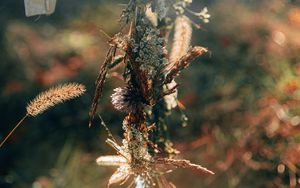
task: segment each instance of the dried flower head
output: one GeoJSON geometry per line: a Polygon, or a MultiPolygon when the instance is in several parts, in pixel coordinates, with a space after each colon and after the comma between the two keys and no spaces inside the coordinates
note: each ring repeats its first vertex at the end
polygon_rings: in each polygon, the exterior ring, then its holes
{"type": "Polygon", "coordinates": [[[135,155],[130,155],[130,149],[128,143],[124,138],[122,147],[108,138],[107,143],[111,146],[117,151],[119,155],[102,156],[98,157],[96,161],[99,166],[117,166],[119,167],[112,175],[109,180],[108,186],[113,184],[117,184],[121,185],[125,184],[128,180],[133,178],[134,180],[131,184],[135,184],[136,187],[142,187],[146,188],[148,187],[169,188],[173,188],[175,187],[172,183],[167,181],[163,175],[160,169],[168,170],[174,168],[184,168],[196,171],[202,173],[211,174],[215,173],[200,165],[194,164],[187,160],[180,159],[158,158],[153,158],[150,156],[141,157],[134,159],[135,155]]]}
{"type": "Polygon", "coordinates": [[[111,95],[112,101],[113,106],[118,110],[124,112],[135,112],[135,111],[143,106],[145,101],[143,97],[144,96],[141,96],[138,90],[132,86],[131,85],[127,85],[127,86],[114,89],[114,93],[111,95]]]}
{"type": "Polygon", "coordinates": [[[208,10],[207,7],[204,7],[201,11],[197,13],[192,11],[188,11],[198,17],[199,19],[203,20],[204,23],[208,23],[209,22],[209,18],[211,17],[209,13],[208,14],[208,10]]]}
{"type": "MultiPolygon", "coordinates": [[[[135,180],[131,183],[136,185],[137,188],[141,183],[147,187],[153,187],[154,181],[152,177],[151,158],[146,150],[147,156],[143,157],[143,155],[138,158],[134,158],[137,156],[130,154],[132,149],[124,138],[122,147],[115,142],[107,138],[107,143],[116,150],[119,155],[101,156],[95,160],[99,166],[117,166],[119,167],[110,178],[109,181],[108,186],[115,184],[121,184],[119,185],[125,184],[131,177],[135,180]]],[[[142,149],[143,151],[143,148],[137,148],[137,150],[142,149]]]]}
{"type": "Polygon", "coordinates": [[[28,114],[32,116],[36,116],[42,113],[49,108],[55,105],[74,98],[79,96],[85,92],[85,86],[80,84],[72,83],[71,84],[67,84],[52,88],[47,91],[43,92],[40,94],[26,106],[27,114],[28,114]]]}
{"type": "Polygon", "coordinates": [[[181,0],[177,2],[173,5],[173,6],[175,10],[178,15],[182,15],[185,11],[185,10],[187,7],[188,6],[192,3],[192,0],[181,0]]]}

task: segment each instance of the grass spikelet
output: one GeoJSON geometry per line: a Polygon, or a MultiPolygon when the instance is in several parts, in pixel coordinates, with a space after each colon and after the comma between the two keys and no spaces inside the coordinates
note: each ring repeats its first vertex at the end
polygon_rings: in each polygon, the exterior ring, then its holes
{"type": "Polygon", "coordinates": [[[214,175],[215,173],[200,165],[194,164],[189,161],[190,160],[179,159],[161,158],[157,158],[156,161],[157,164],[169,165],[180,168],[185,168],[193,170],[204,173],[206,173],[214,175]]]}
{"type": "Polygon", "coordinates": [[[208,49],[203,47],[197,46],[189,50],[185,55],[181,57],[178,61],[174,62],[172,66],[165,69],[166,72],[169,72],[166,78],[165,83],[171,83],[171,82],[180,72],[182,70],[189,66],[190,63],[198,57],[202,55],[204,53],[208,51],[208,49]]]}
{"type": "Polygon", "coordinates": [[[179,16],[178,18],[177,16],[175,23],[174,36],[173,40],[172,49],[170,53],[170,58],[169,58],[171,66],[173,66],[171,65],[180,59],[180,58],[186,54],[190,46],[190,43],[192,35],[192,27],[189,19],[185,16],[179,16]]]}
{"type": "Polygon", "coordinates": [[[34,117],[42,113],[49,108],[63,102],[74,98],[79,96],[85,92],[85,86],[80,84],[74,83],[69,83],[71,84],[67,84],[55,87],[48,90],[39,94],[36,98],[29,103],[26,108],[27,112],[26,114],[16,125],[9,133],[0,144],[0,149],[3,145],[10,137],[15,131],[22,123],[27,117],[32,116],[34,117]]]}
{"type": "Polygon", "coordinates": [[[85,92],[85,86],[81,85],[82,84],[70,83],[72,84],[67,84],[55,87],[48,90],[40,94],[33,100],[28,104],[26,108],[27,112],[30,116],[36,116],[42,113],[49,108],[63,102],[74,98],[79,96],[85,92]]]}

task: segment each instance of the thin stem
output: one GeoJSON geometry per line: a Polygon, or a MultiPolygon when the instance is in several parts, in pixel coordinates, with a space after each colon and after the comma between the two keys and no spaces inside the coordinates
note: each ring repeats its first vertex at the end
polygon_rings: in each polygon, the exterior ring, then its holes
{"type": "Polygon", "coordinates": [[[101,124],[105,129],[109,137],[116,143],[118,142],[116,140],[107,126],[100,114],[98,114],[99,119],[100,117],[101,123],[101,124]]]}
{"type": "Polygon", "coordinates": [[[113,38],[102,29],[99,29],[99,30],[103,35],[104,33],[104,36],[108,38],[110,40],[113,38]]]}
{"type": "Polygon", "coordinates": [[[3,145],[10,137],[15,131],[22,123],[29,115],[28,112],[17,124],[9,133],[2,142],[1,141],[0,147],[0,149],[3,145]]]}

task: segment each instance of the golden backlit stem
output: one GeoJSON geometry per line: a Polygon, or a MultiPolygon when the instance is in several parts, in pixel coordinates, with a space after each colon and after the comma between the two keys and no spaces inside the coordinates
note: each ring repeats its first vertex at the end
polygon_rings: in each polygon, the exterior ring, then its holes
{"type": "Polygon", "coordinates": [[[30,114],[26,114],[17,124],[9,133],[2,142],[1,141],[0,147],[0,149],[3,145],[10,137],[15,131],[22,123],[29,115],[30,114]]]}

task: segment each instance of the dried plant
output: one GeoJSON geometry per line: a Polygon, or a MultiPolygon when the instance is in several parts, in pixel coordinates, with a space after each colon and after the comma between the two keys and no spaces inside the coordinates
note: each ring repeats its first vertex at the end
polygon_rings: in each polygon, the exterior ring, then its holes
{"type": "Polygon", "coordinates": [[[31,116],[36,116],[42,113],[49,108],[58,104],[82,95],[85,91],[85,86],[81,85],[82,84],[70,83],[72,84],[67,84],[52,88],[46,91],[41,93],[27,105],[26,109],[28,114],[31,116]]]}
{"type": "Polygon", "coordinates": [[[200,47],[195,47],[190,50],[183,56],[177,61],[173,64],[171,68],[166,70],[168,73],[166,77],[165,83],[169,83],[179,74],[181,70],[185,69],[193,60],[200,56],[204,53],[208,51],[206,48],[200,47]]]}
{"type": "MultiPolygon", "coordinates": [[[[300,124],[299,95],[300,91],[298,53],[299,42],[293,31],[299,27],[299,9],[294,1],[287,6],[283,6],[281,1],[272,2],[272,14],[269,13],[267,3],[254,9],[242,6],[238,1],[220,3],[214,9],[218,12],[214,22],[220,22],[211,27],[218,32],[210,33],[217,36],[208,39],[210,43],[222,44],[214,46],[214,51],[218,53],[218,47],[223,61],[233,60],[231,64],[210,69],[211,64],[205,64],[205,74],[201,76],[201,80],[205,80],[206,76],[216,75],[216,79],[201,86],[201,99],[196,102],[203,104],[193,114],[201,114],[201,137],[192,142],[180,143],[181,151],[198,148],[191,153],[203,159],[208,159],[213,166],[223,173],[205,180],[213,187],[244,187],[250,184],[254,187],[298,187],[300,170],[300,147],[299,140],[300,124]],[[208,149],[199,156],[198,151],[214,145],[215,149],[208,149]],[[231,67],[238,64],[239,74],[231,74],[237,70],[231,67]],[[250,19],[258,13],[262,19],[250,19]],[[234,24],[228,24],[233,18],[239,20],[234,24]],[[225,48],[233,53],[222,54],[225,48]],[[245,35],[235,34],[244,31],[245,35]],[[236,11],[231,11],[234,5],[236,11]],[[225,173],[228,178],[223,178],[225,173]],[[215,74],[221,71],[221,75],[215,74]]],[[[206,48],[191,46],[191,38],[194,27],[199,28],[198,20],[190,20],[191,15],[199,18],[205,23],[209,21],[210,16],[206,7],[197,12],[190,10],[191,0],[130,0],[122,15],[123,29],[109,40],[111,47],[100,69],[96,84],[95,95],[90,113],[90,126],[101,96],[104,84],[110,73],[111,69],[121,64],[125,67],[123,74],[124,85],[116,87],[112,96],[112,103],[116,110],[127,114],[123,123],[124,139],[120,146],[110,133],[106,142],[118,152],[114,155],[102,156],[97,159],[97,164],[101,166],[113,166],[119,169],[111,176],[108,184],[127,184],[138,187],[176,187],[163,176],[174,168],[185,168],[200,172],[212,172],[185,159],[179,159],[170,138],[168,119],[174,110],[182,112],[185,108],[177,98],[179,87],[175,80],[179,74],[189,66],[193,59],[206,52],[206,48]],[[126,30],[130,24],[131,28],[127,35],[126,30]],[[169,33],[174,33],[173,38],[169,37],[169,33]],[[166,46],[171,46],[170,51],[166,46]]],[[[39,13],[50,13],[49,5],[57,0],[23,0],[27,2],[35,2],[42,6],[25,6],[27,14],[34,14],[32,7],[39,13]]],[[[189,93],[188,97],[182,100],[186,104],[195,102],[197,93],[189,93]]],[[[183,126],[187,117],[182,114],[182,122],[183,126]]],[[[195,85],[197,81],[189,80],[189,84],[195,85]]],[[[77,166],[78,156],[73,163],[77,166]]]]}
{"type": "Polygon", "coordinates": [[[17,124],[10,132],[1,143],[0,146],[1,147],[13,133],[21,124],[28,116],[30,116],[34,117],[42,113],[49,108],[58,104],[77,97],[83,94],[86,90],[84,85],[75,83],[69,83],[71,84],[67,84],[51,88],[50,89],[46,91],[41,93],[30,102],[26,107],[27,113],[17,124]]]}
{"type": "MultiPolygon", "coordinates": [[[[207,23],[209,16],[206,9],[199,13],[195,13],[187,8],[193,0],[174,0],[170,1],[164,0],[144,0],[142,1],[130,0],[127,6],[122,12],[121,21],[129,25],[129,30],[128,34],[118,33],[109,41],[111,47],[104,62],[101,67],[96,82],[96,86],[94,98],[90,112],[90,126],[95,115],[105,80],[110,68],[115,66],[120,63],[125,63],[124,76],[125,86],[116,88],[112,96],[112,104],[118,110],[127,113],[123,122],[124,138],[121,145],[119,146],[109,131],[110,138],[106,141],[111,147],[115,149],[118,155],[102,156],[97,159],[98,166],[119,166],[117,170],[110,178],[108,185],[117,184],[121,185],[130,182],[129,187],[133,186],[142,188],[153,187],[175,187],[172,183],[167,181],[163,175],[173,167],[182,168],[186,168],[210,174],[214,173],[199,165],[194,164],[187,160],[177,159],[170,158],[179,151],[177,151],[168,137],[168,127],[166,120],[172,109],[177,106],[177,88],[178,86],[174,80],[179,74],[183,70],[195,59],[207,51],[207,49],[199,46],[190,48],[190,44],[192,33],[192,25],[197,25],[184,15],[187,10],[207,23]],[[174,37],[172,49],[170,54],[167,49],[167,36],[175,21],[174,37]],[[172,10],[178,17],[174,19],[168,16],[172,10]],[[120,53],[120,56],[115,57],[116,52],[120,53]],[[165,20],[173,20],[172,23],[165,20]]],[[[108,129],[102,121],[103,125],[108,129]]]]}
{"type": "Polygon", "coordinates": [[[107,143],[115,149],[119,155],[115,155],[103,156],[98,157],[96,161],[98,165],[103,166],[117,166],[119,167],[109,180],[108,186],[115,184],[125,184],[132,176],[137,180],[135,181],[143,182],[144,186],[142,187],[155,187],[156,185],[161,188],[170,187],[176,187],[168,181],[162,181],[163,177],[163,171],[169,171],[172,167],[181,168],[185,168],[193,170],[201,173],[214,174],[213,172],[199,165],[193,164],[187,160],[174,159],[166,158],[154,158],[150,157],[148,153],[144,151],[145,156],[141,155],[139,162],[139,166],[136,166],[137,164],[133,162],[130,153],[128,153],[128,143],[124,140],[123,146],[119,146],[118,144],[111,140],[107,138],[107,143]]]}
{"type": "Polygon", "coordinates": [[[136,111],[144,106],[143,103],[143,96],[141,96],[139,92],[133,87],[129,85],[121,89],[120,87],[115,89],[114,90],[115,93],[111,95],[112,101],[112,103],[117,110],[125,112],[131,112],[136,111]]]}
{"type": "Polygon", "coordinates": [[[96,87],[94,95],[93,101],[89,114],[89,127],[91,127],[92,121],[96,112],[100,97],[102,96],[102,94],[105,78],[106,80],[107,70],[108,72],[109,63],[111,63],[115,56],[116,50],[116,44],[114,44],[109,50],[108,52],[105,60],[99,71],[99,73],[95,83],[96,87]]]}
{"type": "Polygon", "coordinates": [[[171,65],[177,61],[183,56],[186,54],[190,47],[190,45],[192,34],[192,26],[189,19],[185,16],[178,16],[175,21],[174,36],[173,41],[172,48],[169,59],[171,65]]]}

